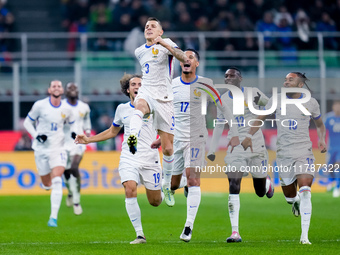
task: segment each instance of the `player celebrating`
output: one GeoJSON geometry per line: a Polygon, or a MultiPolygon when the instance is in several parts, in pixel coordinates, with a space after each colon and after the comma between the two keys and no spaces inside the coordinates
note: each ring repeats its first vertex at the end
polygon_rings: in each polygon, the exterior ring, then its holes
{"type": "MultiPolygon", "coordinates": [[[[188,189],[187,202],[187,218],[180,239],[186,242],[191,241],[193,227],[196,216],[201,200],[200,177],[200,173],[199,169],[205,165],[205,146],[207,135],[205,115],[202,114],[202,98],[204,93],[212,95],[216,104],[229,120],[233,118],[232,114],[225,104],[219,104],[219,95],[213,87],[213,81],[196,75],[196,70],[199,65],[199,56],[198,52],[192,49],[187,49],[185,53],[188,59],[185,63],[180,63],[182,70],[181,76],[173,80],[172,84],[173,88],[175,116],[176,124],[175,128],[174,149],[174,169],[171,182],[171,190],[179,189],[184,169],[186,173],[188,189]]],[[[238,132],[235,126],[232,129],[233,136],[228,145],[234,146],[239,145],[238,132]]],[[[156,146],[157,142],[152,145],[156,146]]]]}
{"type": "Polygon", "coordinates": [[[335,169],[339,169],[340,161],[340,100],[333,101],[332,111],[326,115],[325,126],[329,133],[329,139],[327,157],[327,165],[330,166],[329,172],[332,177],[333,173],[336,181],[335,186],[333,190],[333,197],[340,197],[340,179],[339,172],[335,172],[335,169]]]}
{"type": "MultiPolygon", "coordinates": [[[[81,183],[79,171],[79,165],[82,159],[84,153],[86,149],[86,146],[81,144],[75,144],[73,138],[72,140],[71,135],[66,135],[65,144],[68,157],[67,165],[64,174],[65,179],[65,183],[68,189],[68,195],[66,201],[66,205],[69,207],[73,206],[74,212],[75,215],[79,215],[83,212],[82,208],[80,204],[80,193],[81,183]]],[[[91,133],[90,110],[89,105],[85,103],[78,99],[79,94],[78,87],[75,83],[68,83],[66,87],[66,97],[63,101],[71,107],[73,114],[75,118],[75,124],[74,124],[77,129],[76,133],[80,134],[85,133],[89,137],[91,133]]],[[[65,130],[66,134],[70,133],[69,125],[65,125],[65,130]]]]}
{"type": "Polygon", "coordinates": [[[112,126],[108,129],[92,137],[87,137],[82,134],[76,137],[76,143],[85,144],[103,141],[117,136],[122,127],[125,126],[124,138],[119,166],[119,174],[125,190],[125,201],[126,209],[132,224],[136,232],[137,238],[129,244],[135,244],[146,243],[146,239],[143,232],[141,221],[141,214],[137,199],[137,185],[140,179],[144,184],[149,203],[154,206],[160,205],[162,201],[161,192],[161,168],[158,150],[150,148],[150,144],[156,139],[157,134],[152,124],[152,117],[145,118],[142,125],[139,138],[136,155],[134,156],[130,153],[127,143],[130,120],[134,112],[134,108],[133,104],[136,96],[141,86],[141,76],[125,74],[120,81],[122,92],[130,98],[130,101],[124,104],[120,104],[117,108],[112,126]]]}
{"type": "MultiPolygon", "coordinates": [[[[239,220],[240,200],[239,196],[242,177],[245,173],[243,169],[248,166],[249,167],[257,166],[258,171],[251,171],[255,191],[258,196],[262,197],[266,194],[269,199],[274,195],[274,186],[265,170],[268,160],[268,156],[262,131],[258,131],[253,138],[255,144],[253,153],[249,150],[245,152],[241,146],[237,146],[233,152],[228,151],[224,161],[229,167],[233,167],[238,171],[232,171],[227,173],[229,182],[229,197],[228,201],[229,215],[232,228],[232,235],[225,240],[228,242],[241,242],[242,240],[239,234],[239,220]]],[[[261,106],[265,106],[269,99],[257,88],[241,87],[242,78],[241,71],[233,66],[225,72],[225,83],[228,84],[233,85],[241,89],[244,94],[244,98],[248,98],[248,94],[251,93],[255,104],[257,109],[261,106]]],[[[250,128],[246,123],[250,120],[258,117],[251,113],[245,101],[245,115],[234,115],[233,120],[234,126],[238,127],[238,131],[240,135],[240,139],[244,139],[250,128]]],[[[217,118],[223,122],[223,124],[217,124],[214,129],[213,136],[209,152],[207,157],[213,161],[215,158],[215,152],[217,148],[224,129],[225,117],[222,112],[218,109],[217,118]]],[[[233,97],[229,90],[228,92],[222,95],[221,99],[223,104],[225,104],[231,109],[233,109],[233,97]]],[[[230,139],[231,135],[229,133],[228,138],[230,139]]]]}
{"type": "MultiPolygon", "coordinates": [[[[319,138],[318,142],[318,146],[322,153],[326,152],[325,136],[326,130],[321,118],[319,103],[313,97],[306,103],[302,104],[311,114],[311,116],[302,114],[295,104],[286,104],[286,115],[282,115],[282,109],[278,107],[276,110],[276,119],[281,120],[286,119],[287,117],[291,118],[289,127],[277,124],[278,133],[277,148],[277,164],[280,170],[279,171],[282,189],[287,202],[292,205],[292,211],[295,216],[301,215],[301,225],[302,231],[300,239],[300,244],[311,244],[308,239],[308,233],[310,222],[312,209],[311,196],[311,187],[315,170],[314,165],[315,159],[312,150],[312,143],[309,136],[309,130],[310,116],[314,120],[317,130],[319,138]],[[297,184],[299,188],[297,195],[297,184]]],[[[305,75],[299,72],[288,73],[283,84],[285,88],[302,88],[306,83],[307,79],[305,75]]],[[[245,150],[249,147],[253,149],[252,140],[261,124],[260,120],[264,120],[267,116],[258,116],[258,121],[254,122],[242,144],[245,150]]],[[[287,93],[288,98],[296,99],[303,98],[303,93],[287,93]]],[[[281,107],[281,95],[279,94],[277,98],[277,105],[281,107]]],[[[267,104],[266,109],[272,105],[272,97],[267,104]]]]}
{"type": "Polygon", "coordinates": [[[158,133],[162,142],[163,162],[163,170],[164,178],[162,187],[165,197],[165,201],[168,206],[173,206],[173,196],[170,189],[171,174],[173,167],[173,137],[175,122],[173,108],[173,98],[171,85],[173,66],[173,57],[177,58],[180,62],[185,62],[187,58],[183,51],[177,48],[177,45],[169,39],[162,39],[163,30],[160,21],[152,17],[146,22],[144,34],[146,40],[145,44],[136,49],[135,54],[142,68],[143,75],[142,86],[135,101],[135,110],[131,119],[129,137],[127,142],[131,153],[135,154],[137,147],[137,138],[143,122],[143,116],[149,114],[153,114],[154,126],[158,133]]]}
{"type": "MultiPolygon", "coordinates": [[[[34,150],[35,159],[39,175],[40,175],[43,187],[47,190],[52,189],[50,198],[51,200],[51,211],[50,218],[48,222],[48,226],[53,227],[57,227],[57,221],[58,213],[62,199],[62,175],[65,169],[67,158],[64,146],[64,134],[63,127],[65,122],[71,124],[75,121],[71,109],[65,103],[61,102],[61,97],[64,91],[60,80],[52,80],[48,89],[49,97],[35,102],[32,108],[28,114],[24,122],[24,126],[26,129],[34,139],[32,146],[34,150]]],[[[71,134],[74,139],[76,135],[75,130],[72,126],[72,130],[71,134]]]]}

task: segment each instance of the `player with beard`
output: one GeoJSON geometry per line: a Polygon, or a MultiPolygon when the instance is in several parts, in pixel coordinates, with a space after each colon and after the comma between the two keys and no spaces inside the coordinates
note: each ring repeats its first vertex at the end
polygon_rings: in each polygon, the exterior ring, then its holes
{"type": "MultiPolygon", "coordinates": [[[[65,142],[66,150],[68,158],[66,169],[64,173],[64,178],[66,186],[68,189],[68,195],[66,201],[66,205],[69,207],[73,206],[74,212],[75,215],[79,215],[83,212],[82,208],[80,204],[80,195],[81,181],[79,171],[79,165],[82,159],[84,153],[86,149],[86,146],[81,144],[75,144],[73,139],[72,139],[71,135],[66,135],[65,142]]],[[[77,84],[73,83],[68,83],[66,87],[66,98],[62,101],[69,105],[75,117],[75,122],[74,124],[77,129],[77,134],[81,134],[85,132],[86,136],[90,136],[91,132],[90,109],[88,105],[79,99],[79,92],[77,84]]],[[[69,125],[65,125],[65,134],[71,133],[69,125]]]]}
{"type": "MultiPolygon", "coordinates": [[[[316,126],[319,139],[317,144],[322,154],[327,151],[325,142],[326,128],[321,118],[320,107],[315,98],[311,97],[309,101],[301,104],[309,111],[310,115],[305,114],[294,104],[287,104],[284,115],[281,106],[281,94],[277,94],[277,100],[276,119],[280,121],[289,118],[289,125],[277,125],[277,156],[276,160],[279,171],[280,180],[283,193],[287,202],[292,205],[292,211],[295,216],[301,215],[301,230],[300,243],[304,245],[309,245],[311,244],[308,238],[308,234],[312,212],[311,189],[315,172],[315,160],[312,149],[312,144],[309,134],[309,125],[312,118],[316,126]]],[[[308,80],[304,73],[297,72],[291,72],[286,75],[283,85],[286,88],[301,88],[305,85],[308,80]]],[[[257,145],[252,141],[261,125],[262,121],[268,116],[264,115],[258,117],[258,120],[254,122],[248,133],[242,143],[244,150],[251,149],[257,145]]],[[[304,93],[296,92],[286,94],[287,99],[300,99],[304,97],[304,93]]],[[[274,99],[270,98],[265,108],[270,109],[273,103],[274,99]]]]}
{"type": "MultiPolygon", "coordinates": [[[[68,105],[62,102],[61,97],[64,91],[60,80],[52,80],[48,89],[49,97],[35,102],[32,108],[25,119],[24,126],[34,139],[32,146],[34,152],[36,165],[42,182],[42,186],[47,190],[52,189],[50,198],[51,202],[51,211],[50,218],[48,222],[48,226],[53,227],[57,227],[57,219],[60,206],[62,199],[62,176],[64,172],[67,161],[66,151],[64,145],[65,135],[63,129],[65,123],[73,124],[75,121],[72,111],[68,105]]],[[[75,138],[76,136],[74,125],[72,125],[71,131],[69,135],[75,138]]]]}

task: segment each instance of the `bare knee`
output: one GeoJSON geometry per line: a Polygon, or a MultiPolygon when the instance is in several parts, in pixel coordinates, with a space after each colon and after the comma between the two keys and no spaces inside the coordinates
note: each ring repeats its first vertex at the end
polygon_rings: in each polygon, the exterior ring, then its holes
{"type": "Polygon", "coordinates": [[[200,179],[198,178],[190,178],[190,176],[187,180],[188,187],[199,186],[200,186],[200,179]]]}
{"type": "Polygon", "coordinates": [[[137,184],[134,182],[127,181],[129,182],[124,182],[123,185],[125,189],[125,194],[126,198],[138,197],[137,196],[137,184]]]}
{"type": "Polygon", "coordinates": [[[240,183],[241,183],[239,179],[234,178],[230,178],[232,179],[229,179],[229,190],[230,194],[239,194],[240,192],[240,183]]]}
{"type": "Polygon", "coordinates": [[[162,200],[161,197],[159,198],[154,198],[150,200],[149,201],[150,205],[155,206],[153,207],[157,207],[161,204],[162,200]]]}
{"type": "Polygon", "coordinates": [[[173,146],[174,145],[171,144],[167,145],[163,147],[162,146],[162,151],[165,156],[169,156],[173,155],[173,146]]]}

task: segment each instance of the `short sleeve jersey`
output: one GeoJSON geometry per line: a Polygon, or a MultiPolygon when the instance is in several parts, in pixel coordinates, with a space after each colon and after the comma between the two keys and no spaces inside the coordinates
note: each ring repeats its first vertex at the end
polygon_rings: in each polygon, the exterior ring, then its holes
{"type": "MultiPolygon", "coordinates": [[[[76,127],[72,129],[76,131],[76,134],[83,134],[85,129],[84,125],[87,118],[90,118],[90,109],[88,105],[80,100],[78,100],[76,105],[72,105],[66,100],[68,99],[64,99],[63,102],[64,103],[69,106],[72,111],[73,115],[75,119],[75,123],[73,125],[76,127]]],[[[71,136],[71,130],[69,125],[65,125],[64,132],[65,130],[65,145],[67,149],[70,148],[74,147],[74,144],[75,146],[74,140],[71,136]]],[[[90,129],[92,127],[86,127],[90,129]]]]}
{"type": "Polygon", "coordinates": [[[159,154],[157,149],[151,149],[151,143],[156,140],[157,136],[157,132],[153,127],[153,120],[151,114],[148,118],[144,118],[141,130],[139,136],[137,146],[137,151],[134,155],[130,153],[129,148],[127,144],[127,140],[129,136],[130,124],[130,120],[133,114],[134,110],[134,106],[129,102],[127,103],[121,104],[117,107],[113,123],[112,124],[117,127],[124,127],[124,138],[122,146],[122,150],[120,158],[121,161],[132,162],[138,160],[139,163],[149,164],[152,159],[159,160],[159,154]]]}
{"type": "Polygon", "coordinates": [[[47,136],[47,140],[43,143],[38,142],[35,138],[31,147],[36,151],[44,151],[46,152],[55,150],[60,148],[64,149],[65,141],[65,137],[63,128],[65,123],[73,124],[75,120],[71,109],[65,102],[61,102],[59,106],[53,106],[50,101],[50,97],[35,102],[32,108],[28,114],[28,116],[32,121],[36,121],[36,129],[38,136],[43,134],[47,136]]]}
{"type": "MultiPolygon", "coordinates": [[[[171,84],[173,73],[173,68],[174,60],[171,52],[159,44],[155,44],[150,46],[144,44],[135,50],[135,55],[141,66],[142,70],[142,85],[140,89],[142,92],[147,94],[151,97],[163,101],[171,101],[173,98],[171,84]]],[[[174,42],[167,38],[163,40],[173,47],[178,47],[174,42]]]]}
{"type": "Polygon", "coordinates": [[[196,79],[190,83],[184,82],[180,76],[174,79],[172,84],[173,88],[174,100],[175,124],[175,139],[182,141],[191,141],[199,139],[205,140],[207,136],[206,121],[206,117],[202,112],[202,97],[206,96],[207,102],[211,101],[218,103],[219,99],[220,99],[218,91],[213,87],[213,80],[196,75],[196,79]]]}
{"type": "MultiPolygon", "coordinates": [[[[316,99],[312,98],[307,102],[302,104],[311,114],[311,116],[303,114],[299,108],[293,104],[287,104],[286,109],[286,115],[282,115],[281,102],[281,94],[279,93],[277,97],[277,103],[278,101],[276,112],[277,134],[277,156],[282,157],[291,158],[295,158],[301,154],[305,153],[312,150],[312,143],[309,136],[309,130],[310,122],[311,118],[315,119],[319,119],[321,117],[319,104],[316,99]]],[[[267,104],[266,109],[270,109],[274,98],[270,98],[267,104]]],[[[303,95],[302,93],[300,99],[303,95]]]]}
{"type": "MultiPolygon", "coordinates": [[[[244,102],[244,115],[234,115],[234,118],[230,124],[237,125],[239,134],[240,141],[243,141],[251,126],[251,120],[254,120],[258,117],[249,110],[248,103],[248,94],[252,92],[252,101],[254,108],[259,110],[261,107],[266,105],[268,101],[268,97],[257,88],[253,87],[241,87],[242,93],[243,91],[245,101],[244,102]],[[254,101],[257,103],[255,105],[254,101]]],[[[266,149],[263,134],[261,130],[257,131],[252,138],[253,148],[254,152],[259,152],[266,149]]],[[[233,110],[233,97],[231,92],[230,94],[230,90],[222,95],[221,99],[223,104],[227,105],[229,109],[233,110]]],[[[217,110],[217,119],[223,119],[225,118],[223,114],[219,108],[217,110]]],[[[229,132],[228,139],[231,139],[231,135],[229,132]]]]}

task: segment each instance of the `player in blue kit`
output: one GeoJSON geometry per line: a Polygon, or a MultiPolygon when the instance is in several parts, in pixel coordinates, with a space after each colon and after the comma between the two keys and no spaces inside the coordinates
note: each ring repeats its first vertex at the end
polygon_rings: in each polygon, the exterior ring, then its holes
{"type": "Polygon", "coordinates": [[[340,175],[339,171],[340,159],[340,100],[333,101],[332,112],[327,113],[325,121],[325,126],[328,131],[329,136],[328,141],[327,165],[332,181],[335,177],[335,186],[333,190],[333,197],[340,197],[340,175]]]}

